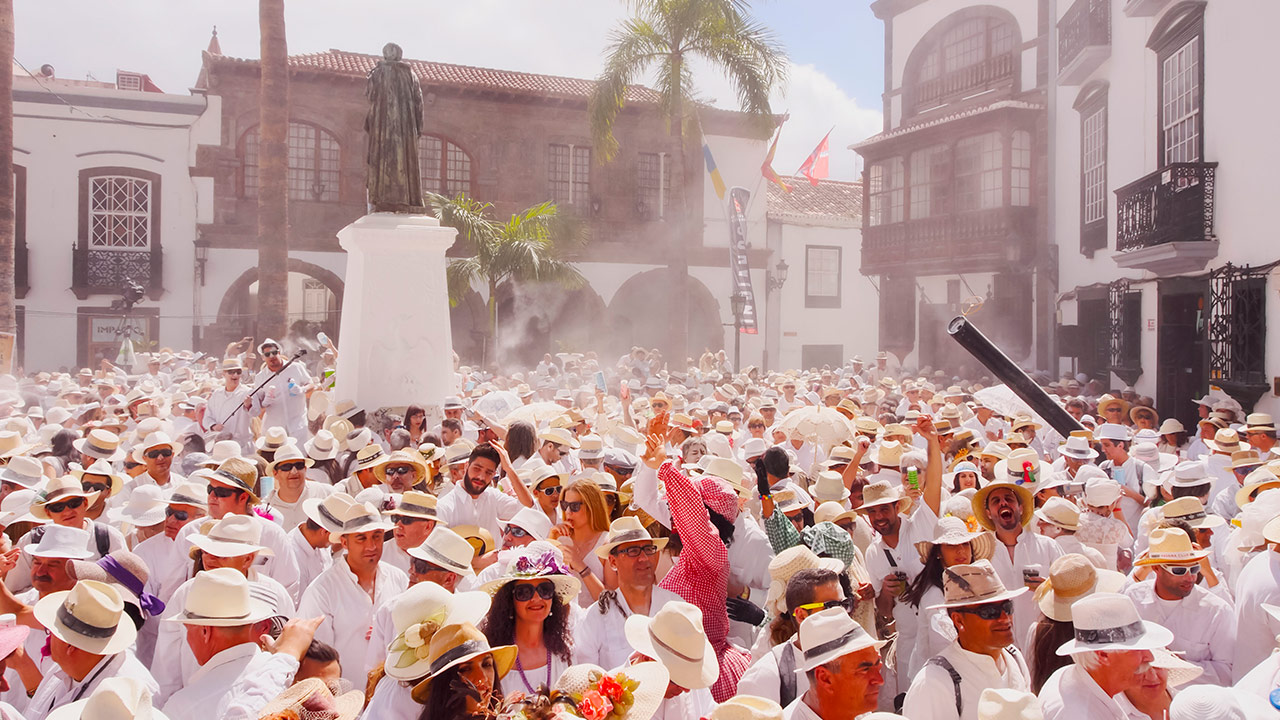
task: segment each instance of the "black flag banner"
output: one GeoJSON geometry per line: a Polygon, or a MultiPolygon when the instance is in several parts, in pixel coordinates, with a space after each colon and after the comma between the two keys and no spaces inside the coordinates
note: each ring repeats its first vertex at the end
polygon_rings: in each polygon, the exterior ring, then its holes
{"type": "Polygon", "coordinates": [[[757,334],[758,328],[753,290],[751,283],[746,234],[747,224],[745,215],[750,195],[749,191],[741,187],[734,187],[729,191],[730,241],[731,270],[733,277],[733,290],[735,297],[740,298],[741,314],[738,320],[739,331],[744,334],[757,334]]]}

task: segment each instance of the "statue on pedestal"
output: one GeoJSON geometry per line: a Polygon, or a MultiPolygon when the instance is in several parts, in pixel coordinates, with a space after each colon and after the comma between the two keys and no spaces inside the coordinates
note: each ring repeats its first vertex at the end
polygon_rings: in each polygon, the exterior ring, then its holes
{"type": "Polygon", "coordinates": [[[366,161],[368,201],[375,212],[425,213],[419,164],[418,144],[423,124],[423,105],[421,87],[409,64],[402,60],[403,51],[397,44],[389,43],[383,49],[383,59],[369,74],[366,93],[371,105],[364,125],[368,136],[368,148],[366,161]]]}

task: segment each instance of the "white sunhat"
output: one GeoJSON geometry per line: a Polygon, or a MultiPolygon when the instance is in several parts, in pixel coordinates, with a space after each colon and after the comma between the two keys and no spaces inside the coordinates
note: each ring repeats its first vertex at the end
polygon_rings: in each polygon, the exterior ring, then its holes
{"type": "Polygon", "coordinates": [[[531,507],[523,507],[510,519],[506,521],[499,521],[499,525],[505,530],[507,526],[514,525],[528,533],[536,540],[548,540],[552,527],[550,519],[539,509],[531,507]]]}
{"type": "Polygon", "coordinates": [[[698,607],[683,601],[672,601],[667,603],[652,617],[634,614],[626,620],[624,628],[626,637],[632,648],[644,655],[662,663],[669,673],[671,682],[685,689],[692,690],[710,687],[719,675],[719,663],[714,649],[704,632],[702,612],[698,607]]]}
{"type": "Polygon", "coordinates": [[[126,523],[135,527],[148,527],[164,522],[166,515],[165,511],[169,503],[168,495],[163,488],[153,485],[145,485],[134,488],[124,506],[108,509],[107,518],[114,524],[126,523]]]}
{"type": "Polygon", "coordinates": [[[272,555],[271,549],[261,544],[261,527],[254,518],[246,515],[228,514],[218,521],[209,523],[198,532],[190,534],[187,539],[191,545],[209,554],[223,558],[238,557],[254,553],[262,555],[272,555]]]}
{"type": "Polygon", "coordinates": [[[219,568],[196,573],[182,611],[164,620],[183,624],[216,627],[234,627],[254,624],[278,614],[270,604],[252,598],[250,582],[244,574],[232,568],[219,568]]]}
{"type": "Polygon", "coordinates": [[[141,680],[124,676],[105,678],[87,698],[57,707],[46,716],[46,720],[168,720],[168,716],[152,705],[152,694],[141,680]]]}
{"type": "Polygon", "coordinates": [[[44,527],[38,543],[26,545],[23,549],[29,555],[33,557],[71,559],[85,560],[93,557],[94,553],[89,550],[90,536],[88,532],[82,529],[52,524],[44,527]]]}
{"type": "Polygon", "coordinates": [[[54,592],[40,599],[32,609],[36,619],[53,635],[75,648],[94,655],[114,655],[131,646],[137,635],[137,628],[124,611],[124,600],[115,588],[105,583],[91,580],[80,580],[68,591],[54,592]]]}
{"type": "Polygon", "coordinates": [[[425,675],[430,663],[419,649],[429,644],[431,635],[441,627],[451,624],[466,623],[476,624],[486,615],[491,604],[491,598],[485,593],[476,591],[452,593],[434,582],[426,581],[414,585],[397,597],[391,608],[391,617],[396,636],[387,647],[387,657],[384,666],[386,675],[397,681],[409,681],[419,679],[425,675]]]}
{"type": "Polygon", "coordinates": [[[1110,478],[1090,478],[1085,484],[1084,500],[1087,505],[1093,507],[1109,507],[1119,500],[1122,494],[1121,485],[1110,478]]]}
{"type": "Polygon", "coordinates": [[[476,552],[473,547],[466,539],[450,528],[438,525],[421,545],[407,551],[410,556],[465,577],[475,576],[471,564],[476,552]]]}
{"type": "Polygon", "coordinates": [[[33,489],[45,479],[43,472],[43,464],[38,459],[23,455],[12,457],[9,462],[0,472],[0,482],[7,482],[16,484],[26,489],[33,489]]]}
{"type": "Polygon", "coordinates": [[[1142,620],[1131,598],[1117,593],[1095,593],[1075,603],[1072,607],[1072,615],[1075,637],[1057,649],[1056,654],[1062,656],[1094,651],[1116,651],[1151,650],[1167,647],[1174,639],[1173,633],[1165,627],[1152,622],[1142,620]]]}
{"type": "Polygon", "coordinates": [[[802,655],[795,672],[807,672],[840,657],[869,648],[881,649],[887,643],[875,639],[842,608],[829,608],[808,616],[801,622],[798,636],[802,655]]]}

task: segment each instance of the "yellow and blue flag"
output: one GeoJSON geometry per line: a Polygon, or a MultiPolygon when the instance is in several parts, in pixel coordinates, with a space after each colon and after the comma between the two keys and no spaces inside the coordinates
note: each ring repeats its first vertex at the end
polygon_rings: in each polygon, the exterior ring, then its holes
{"type": "Polygon", "coordinates": [[[702,149],[707,170],[717,195],[723,201],[726,195],[726,186],[716,165],[709,146],[704,138],[702,149]]]}

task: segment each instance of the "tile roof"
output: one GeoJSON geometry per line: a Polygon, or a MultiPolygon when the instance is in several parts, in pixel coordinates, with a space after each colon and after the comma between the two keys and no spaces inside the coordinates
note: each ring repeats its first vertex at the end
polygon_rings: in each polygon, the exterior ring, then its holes
{"type": "MultiPolygon", "coordinates": [[[[588,98],[596,85],[592,80],[408,59],[418,77],[426,84],[471,89],[483,89],[529,95],[582,99],[588,98]]],[[[382,57],[378,55],[362,54],[333,49],[325,52],[294,55],[289,58],[290,65],[294,68],[359,77],[366,77],[382,57]]],[[[658,101],[658,94],[645,86],[632,85],[628,94],[628,102],[646,103],[658,101]]],[[[239,59],[222,56],[210,56],[211,61],[247,64],[257,64],[257,59],[239,59]]]]}
{"type": "Polygon", "coordinates": [[[861,223],[862,209],[862,183],[821,180],[817,186],[813,186],[803,177],[788,178],[793,192],[785,193],[773,183],[768,183],[768,217],[780,220],[793,220],[818,224],[857,225],[861,223]]]}
{"type": "Polygon", "coordinates": [[[1005,108],[1032,110],[1045,110],[1047,106],[1042,103],[1013,100],[1002,100],[988,104],[967,109],[914,124],[902,126],[890,131],[875,135],[857,143],[848,146],[849,149],[856,150],[891,139],[907,135],[914,132],[964,118],[975,116],[1005,108]]]}

